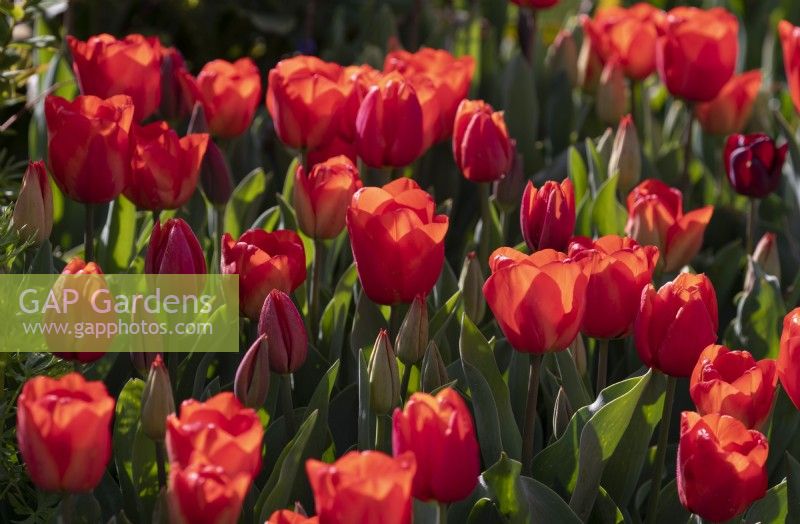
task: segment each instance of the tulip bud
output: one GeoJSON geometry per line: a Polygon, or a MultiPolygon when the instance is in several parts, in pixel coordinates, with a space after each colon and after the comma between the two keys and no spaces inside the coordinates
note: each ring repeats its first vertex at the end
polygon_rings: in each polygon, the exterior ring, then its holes
{"type": "Polygon", "coordinates": [[[467,254],[463,264],[459,280],[459,288],[461,288],[464,310],[470,320],[476,324],[481,321],[485,313],[486,303],[484,298],[482,289],[484,280],[480,266],[474,251],[467,254]]]}
{"type": "Polygon", "coordinates": [[[268,346],[269,366],[271,370],[282,375],[293,373],[299,369],[305,361],[307,356],[307,333],[302,318],[291,298],[285,293],[274,288],[267,296],[262,307],[258,325],[258,334],[266,337],[266,342],[268,346]]]}
{"type": "Polygon", "coordinates": [[[553,420],[552,420],[554,436],[558,439],[564,432],[568,425],[572,415],[565,389],[561,386],[557,394],[553,410],[553,420]]]}
{"type": "Polygon", "coordinates": [[[205,256],[198,240],[191,228],[184,219],[168,219],[163,225],[158,221],[154,224],[145,260],[145,274],[206,274],[205,256]]]}
{"type": "MultiPolygon", "coordinates": [[[[773,275],[780,281],[781,277],[781,269],[779,255],[777,245],[777,238],[775,233],[768,232],[764,234],[756,246],[752,258],[766,274],[773,275]]],[[[752,267],[752,264],[748,264],[744,287],[745,292],[750,292],[755,284],[755,273],[752,267]]]]}
{"type": "Polygon", "coordinates": [[[629,96],[622,66],[615,59],[606,64],[601,75],[597,91],[595,106],[597,115],[602,121],[608,124],[613,124],[618,122],[626,113],[629,96]]]}
{"type": "Polygon", "coordinates": [[[603,65],[599,55],[590,38],[585,35],[583,41],[582,46],[579,53],[577,65],[577,83],[586,93],[593,93],[596,91],[600,75],[603,65]]]}
{"type": "Polygon", "coordinates": [[[146,376],[155,359],[159,354],[158,352],[144,351],[132,351],[130,354],[131,362],[135,370],[142,376],[146,376]]]}
{"type": "Polygon", "coordinates": [[[368,367],[371,407],[373,413],[387,415],[400,403],[400,384],[398,368],[395,356],[387,331],[382,328],[375,342],[369,362],[368,367]]]}
{"type": "Polygon", "coordinates": [[[265,403],[269,388],[270,373],[269,364],[269,345],[263,335],[258,337],[245,354],[237,369],[234,382],[234,393],[242,404],[246,407],[257,410],[265,403]]]}
{"type": "Polygon", "coordinates": [[[161,355],[157,355],[151,366],[144,388],[141,404],[141,419],[142,429],[146,436],[155,441],[163,441],[166,434],[166,420],[169,415],[175,413],[175,405],[169,375],[161,355]]]}
{"type": "Polygon", "coordinates": [[[641,176],[641,151],[637,131],[631,115],[627,115],[621,119],[615,138],[608,169],[609,176],[618,175],[618,188],[622,194],[628,194],[632,188],[638,184],[641,176]]]}
{"type": "Polygon", "coordinates": [[[452,144],[455,161],[465,178],[474,182],[492,182],[501,178],[507,174],[511,167],[513,156],[513,149],[502,112],[495,112],[490,105],[481,100],[465,100],[459,104],[455,118],[452,144]]]}
{"type": "Polygon", "coordinates": [[[523,237],[531,251],[550,249],[561,251],[566,250],[573,235],[575,226],[576,216],[573,184],[568,178],[560,183],[548,179],[539,189],[533,186],[532,182],[528,182],[523,194],[520,215],[520,223],[523,237]]]}
{"type": "Polygon", "coordinates": [[[564,29],[559,32],[551,46],[549,47],[546,58],[546,65],[551,75],[564,74],[573,88],[577,85],[578,71],[578,48],[571,30],[564,29]]]}
{"type": "Polygon", "coordinates": [[[512,212],[519,206],[520,200],[520,195],[523,191],[526,183],[526,178],[524,172],[523,156],[518,153],[514,142],[512,140],[512,162],[511,167],[507,175],[501,178],[494,183],[493,190],[495,201],[502,210],[508,213],[512,212]]]}
{"type": "Polygon", "coordinates": [[[447,370],[435,341],[431,340],[428,345],[422,362],[421,371],[421,386],[423,391],[429,393],[443,386],[449,382],[447,370]]]}
{"type": "Polygon", "coordinates": [[[419,294],[413,301],[400,327],[396,338],[395,345],[397,356],[406,366],[415,364],[423,358],[428,341],[428,315],[426,299],[419,294]]]}
{"type": "Polygon", "coordinates": [[[191,109],[191,103],[192,95],[183,79],[183,75],[188,75],[182,55],[175,47],[161,48],[161,89],[160,112],[166,119],[177,119],[186,115],[191,109]]]}
{"type": "Polygon", "coordinates": [[[52,230],[53,220],[53,210],[52,193],[44,164],[41,160],[29,163],[23,178],[21,188],[13,210],[12,221],[13,226],[20,234],[24,238],[30,239],[37,243],[41,243],[49,237],[52,230]]]}

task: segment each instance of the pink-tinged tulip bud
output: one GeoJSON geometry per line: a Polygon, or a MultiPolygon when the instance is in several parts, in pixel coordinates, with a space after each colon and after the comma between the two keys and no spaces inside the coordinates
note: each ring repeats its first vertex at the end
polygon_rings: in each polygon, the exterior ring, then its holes
{"type": "MultiPolygon", "coordinates": [[[[777,238],[775,233],[769,232],[764,234],[756,246],[752,258],[766,274],[776,276],[780,282],[781,276],[781,268],[777,244],[777,238]]],[[[746,292],[750,292],[754,288],[756,277],[752,264],[748,264],[748,266],[743,288],[746,292]]]]}
{"type": "Polygon", "coordinates": [[[431,340],[428,345],[423,358],[420,370],[420,379],[422,390],[429,393],[443,386],[449,382],[449,378],[445,364],[435,341],[431,340]]]}
{"type": "Polygon", "coordinates": [[[723,157],[729,182],[737,193],[754,198],[763,198],[776,190],[780,183],[783,165],[788,151],[788,143],[778,147],[773,139],[761,133],[746,135],[733,135],[728,137],[724,150],[723,157]]]}
{"type": "Polygon", "coordinates": [[[258,328],[259,335],[264,336],[268,349],[270,369],[278,374],[287,374],[296,372],[305,362],[307,355],[308,344],[306,331],[302,317],[291,299],[287,294],[279,290],[273,289],[267,296],[264,302],[259,319],[258,328]]]}
{"type": "Polygon", "coordinates": [[[509,213],[517,209],[520,204],[520,200],[519,196],[524,190],[527,180],[524,171],[523,156],[517,152],[514,142],[512,140],[512,163],[508,174],[494,183],[493,192],[496,204],[504,211],[509,213]]]}
{"type": "Polygon", "coordinates": [[[207,199],[213,204],[217,206],[224,206],[229,201],[234,189],[234,184],[230,168],[227,161],[219,148],[213,141],[209,141],[207,147],[206,153],[203,160],[200,171],[200,185],[207,199]]]}
{"type": "Polygon", "coordinates": [[[709,102],[697,104],[694,111],[697,119],[706,133],[720,135],[728,135],[742,132],[751,115],[753,107],[762,83],[762,75],[760,70],[753,70],[732,78],[725,85],[715,99],[709,102]]]}
{"type": "Polygon", "coordinates": [[[544,249],[552,249],[565,252],[574,231],[576,216],[573,185],[569,178],[560,183],[553,181],[546,181],[539,190],[529,181],[523,194],[520,214],[521,228],[524,239],[532,252],[544,249]]]}
{"type": "Polygon", "coordinates": [[[197,238],[187,223],[181,219],[169,219],[163,225],[158,221],[154,224],[147,253],[145,259],[145,273],[150,274],[206,274],[206,264],[203,251],[197,238]]]}
{"type": "Polygon", "coordinates": [[[626,114],[629,97],[623,68],[617,60],[610,60],[604,67],[600,79],[597,90],[595,107],[598,118],[607,124],[613,124],[618,122],[626,114]]]}
{"type": "Polygon", "coordinates": [[[141,423],[143,432],[151,439],[157,441],[164,441],[166,433],[166,421],[168,416],[176,411],[169,374],[161,355],[156,355],[155,359],[152,364],[145,384],[141,402],[141,423]]]}
{"type": "Polygon", "coordinates": [[[245,354],[237,369],[234,381],[234,393],[242,404],[246,407],[256,410],[264,405],[269,389],[270,378],[269,345],[265,336],[260,335],[245,354]]]}
{"type": "Polygon", "coordinates": [[[548,49],[546,60],[546,65],[551,75],[564,74],[568,81],[570,86],[576,86],[578,79],[578,51],[576,42],[572,32],[567,29],[562,29],[558,34],[552,44],[548,49]]]}
{"type": "Polygon", "coordinates": [[[428,315],[426,299],[422,296],[417,296],[412,303],[398,331],[395,344],[396,353],[400,360],[406,365],[412,365],[422,360],[428,343],[428,315]]]}
{"type": "Polygon", "coordinates": [[[357,168],[350,159],[344,156],[337,156],[314,166],[307,175],[303,166],[298,166],[295,176],[293,199],[300,229],[308,236],[319,239],[335,238],[345,228],[346,212],[354,193],[363,186],[357,168]]]}
{"type": "Polygon", "coordinates": [[[615,136],[609,164],[609,174],[618,176],[618,187],[623,194],[627,194],[639,182],[641,175],[641,149],[636,127],[630,114],[621,119],[615,136]]]}
{"type": "Polygon", "coordinates": [[[52,194],[44,162],[40,161],[34,161],[29,163],[23,178],[21,187],[12,215],[12,224],[22,237],[40,243],[47,239],[52,231],[53,219],[53,207],[52,194]]]}
{"type": "Polygon", "coordinates": [[[400,403],[400,384],[398,367],[395,355],[387,331],[381,328],[373,347],[368,366],[368,370],[370,393],[370,408],[373,413],[381,415],[388,415],[400,403]]]}
{"type": "Polygon", "coordinates": [[[502,112],[494,112],[492,106],[481,100],[462,100],[458,107],[455,119],[452,145],[455,162],[466,179],[475,182],[492,182],[505,176],[511,168],[513,156],[513,150],[502,112]]]}

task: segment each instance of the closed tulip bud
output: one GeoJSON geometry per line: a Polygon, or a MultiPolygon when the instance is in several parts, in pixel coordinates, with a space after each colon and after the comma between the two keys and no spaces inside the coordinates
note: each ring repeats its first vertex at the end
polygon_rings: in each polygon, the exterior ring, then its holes
{"type": "Polygon", "coordinates": [[[694,109],[695,116],[706,133],[719,135],[723,136],[741,132],[749,120],[759,91],[762,83],[762,75],[760,70],[754,70],[731,78],[723,87],[715,99],[709,102],[697,104],[694,109]]]}
{"type": "Polygon", "coordinates": [[[572,415],[572,413],[564,387],[560,387],[556,397],[555,404],[553,410],[553,417],[552,421],[554,436],[559,439],[567,428],[572,415]]]}
{"type": "Polygon", "coordinates": [[[730,135],[726,142],[723,155],[728,180],[735,191],[740,194],[755,198],[763,198],[778,189],[782,176],[782,171],[788,150],[788,142],[778,147],[773,139],[761,133],[746,135],[730,135]]]}
{"type": "Polygon", "coordinates": [[[512,164],[508,174],[495,182],[493,188],[493,194],[497,205],[505,212],[510,213],[520,206],[520,196],[524,190],[527,181],[524,171],[524,163],[523,156],[518,152],[512,140],[512,164]]]}
{"type": "Polygon", "coordinates": [[[565,251],[574,233],[576,217],[573,185],[570,179],[566,179],[560,184],[554,181],[547,181],[538,189],[529,181],[523,194],[520,215],[522,235],[531,251],[546,249],[553,249],[559,251],[565,251]]]}
{"type": "Polygon", "coordinates": [[[800,308],[795,308],[784,317],[783,326],[780,342],[780,349],[777,361],[777,371],[782,387],[796,407],[800,410],[800,368],[797,364],[800,359],[800,308]]]}
{"type": "Polygon", "coordinates": [[[569,82],[570,86],[574,87],[577,85],[578,71],[578,49],[572,31],[563,28],[558,34],[552,44],[548,49],[546,60],[546,65],[551,75],[563,74],[569,82]]]}
{"type": "Polygon", "coordinates": [[[465,100],[459,104],[455,119],[452,145],[455,162],[466,179],[475,182],[492,182],[505,176],[510,170],[513,158],[513,150],[502,112],[495,112],[490,105],[481,100],[465,100]]]}
{"type": "Polygon", "coordinates": [[[716,294],[711,282],[704,274],[681,273],[675,280],[667,283],[657,291],[652,284],[648,284],[642,292],[639,312],[634,325],[635,344],[639,356],[646,365],[674,377],[686,377],[690,376],[700,354],[710,344],[716,343],[718,327],[718,310],[716,294]]]}
{"type": "Polygon", "coordinates": [[[395,356],[387,331],[382,329],[379,334],[373,347],[368,366],[371,407],[372,412],[379,415],[388,415],[400,401],[400,384],[398,368],[395,356]]]}
{"type": "Polygon", "coordinates": [[[175,412],[175,406],[169,374],[161,356],[157,355],[151,366],[145,384],[141,402],[141,423],[144,434],[154,441],[164,441],[166,433],[166,423],[167,417],[175,412]]]}
{"type": "Polygon", "coordinates": [[[189,76],[183,57],[178,49],[171,47],[161,47],[161,97],[159,112],[167,119],[179,119],[191,112],[195,92],[192,86],[188,86],[184,79],[189,76]]]}
{"type": "Polygon", "coordinates": [[[763,235],[756,246],[752,257],[752,261],[748,265],[743,288],[745,292],[750,292],[755,285],[756,277],[752,262],[756,262],[765,274],[775,276],[780,282],[781,276],[781,269],[777,243],[777,237],[775,233],[769,232],[763,235]]]}
{"type": "Polygon", "coordinates": [[[584,21],[584,36],[581,48],[578,57],[577,69],[578,73],[577,80],[578,85],[584,91],[588,93],[594,93],[597,89],[603,67],[603,63],[599,54],[597,47],[588,36],[586,30],[584,21]]]}
{"type": "Polygon", "coordinates": [[[287,294],[274,288],[268,294],[263,304],[258,323],[258,334],[264,337],[264,344],[268,347],[269,365],[270,369],[279,374],[288,374],[296,372],[304,363],[307,357],[308,345],[306,330],[301,316],[294,303],[287,294]]]}
{"type": "Polygon", "coordinates": [[[234,393],[241,403],[246,407],[257,410],[264,405],[269,389],[270,375],[269,354],[269,345],[266,341],[264,335],[260,335],[247,351],[238,366],[234,381],[234,393]]]}
{"type": "Polygon", "coordinates": [[[719,522],[727,521],[747,509],[751,504],[765,495],[768,483],[766,465],[769,449],[767,438],[758,431],[748,429],[739,421],[732,417],[715,413],[702,416],[697,413],[686,411],[681,414],[680,437],[677,456],[677,489],[680,501],[687,510],[708,521],[719,522]]]}
{"type": "Polygon", "coordinates": [[[25,383],[17,400],[16,425],[17,443],[28,473],[36,487],[44,491],[78,493],[90,492],[100,483],[111,455],[111,420],[114,413],[115,400],[108,395],[105,385],[100,381],[86,381],[80,374],[72,372],[58,379],[42,376],[34,377],[25,383]]]}
{"type": "Polygon", "coordinates": [[[417,296],[413,301],[400,326],[395,343],[395,348],[399,359],[407,366],[418,363],[424,356],[425,351],[428,344],[428,318],[427,303],[425,297],[421,296],[417,296]]]}
{"type": "Polygon", "coordinates": [[[224,155],[219,148],[213,141],[209,141],[207,145],[207,149],[202,162],[200,172],[200,184],[204,194],[211,203],[218,207],[225,206],[230,199],[234,188],[234,183],[229,165],[224,155]]]}
{"type": "Polygon", "coordinates": [[[186,465],[170,464],[168,492],[169,523],[178,524],[190,524],[200,522],[212,524],[237,524],[243,503],[252,482],[248,473],[227,474],[224,468],[209,461],[199,460],[186,465]]]}
{"type": "Polygon", "coordinates": [[[12,215],[12,224],[22,237],[40,243],[47,239],[52,231],[53,219],[53,207],[52,194],[44,162],[40,161],[34,161],[29,163],[23,178],[22,183],[12,215]]]}
{"type": "Polygon", "coordinates": [[[483,296],[482,289],[484,280],[481,268],[475,252],[469,252],[465,258],[459,280],[459,287],[462,293],[462,297],[464,310],[468,317],[474,324],[478,324],[482,319],[485,313],[486,306],[486,302],[483,296]]]}
{"type": "Polygon", "coordinates": [[[105,100],[94,96],[79,96],[70,102],[52,94],[45,99],[45,114],[48,132],[48,155],[50,171],[59,188],[70,198],[82,203],[106,203],[116,198],[125,188],[129,182],[131,169],[131,157],[130,134],[134,111],[133,101],[130,97],[122,95],[113,96],[105,100]]]}
{"type": "Polygon", "coordinates": [[[429,343],[422,361],[421,370],[421,383],[422,391],[429,393],[448,383],[449,377],[444,363],[437,345],[432,339],[429,343]]]}
{"type": "MultiPolygon", "coordinates": [[[[151,366],[155,359],[161,352],[143,351],[132,351],[130,354],[131,362],[137,373],[143,377],[147,377],[151,366]]],[[[160,337],[156,339],[161,343],[160,337]]]]}
{"type": "Polygon", "coordinates": [[[625,115],[628,109],[628,101],[629,99],[628,90],[623,70],[619,62],[615,60],[611,60],[604,66],[597,89],[595,107],[598,118],[607,124],[615,124],[625,115]]]}
{"type": "Polygon", "coordinates": [[[706,10],[693,7],[676,7],[668,12],[659,25],[659,38],[657,42],[657,67],[660,78],[672,95],[689,101],[706,102],[714,99],[734,73],[738,50],[738,19],[724,8],[714,8],[706,10]]]}
{"type": "Polygon", "coordinates": [[[413,484],[413,497],[424,501],[431,500],[449,503],[466,498],[476,486],[480,472],[480,454],[472,417],[464,401],[456,391],[446,387],[435,396],[424,393],[413,393],[403,409],[395,409],[392,422],[392,434],[393,452],[396,457],[410,451],[415,455],[417,466],[413,484]]]}
{"type": "Polygon", "coordinates": [[[776,361],[769,359],[756,361],[748,351],[733,351],[724,346],[713,344],[705,348],[698,359],[690,378],[690,395],[701,415],[713,413],[732,416],[750,428],[759,429],[771,412],[777,382],[776,361]]]}
{"type": "Polygon", "coordinates": [[[314,166],[308,174],[303,166],[299,165],[295,173],[293,200],[300,229],[308,236],[319,239],[328,239],[337,237],[345,227],[346,212],[354,193],[363,186],[357,168],[350,159],[344,156],[336,156],[314,166]]]}
{"type": "Polygon", "coordinates": [[[145,257],[145,272],[149,274],[206,274],[205,256],[197,238],[187,223],[182,219],[168,219],[163,225],[158,221],[154,224],[147,253],[145,257]]]}
{"type": "Polygon", "coordinates": [[[610,176],[616,174],[618,178],[617,185],[622,194],[627,194],[639,183],[641,176],[641,150],[637,130],[630,113],[621,119],[615,136],[608,169],[610,176]]]}
{"type": "Polygon", "coordinates": [[[203,105],[211,133],[222,138],[230,138],[242,135],[252,121],[261,96],[261,77],[255,64],[250,58],[242,58],[233,62],[218,59],[205,64],[196,79],[196,97],[203,105]]]}
{"type": "Polygon", "coordinates": [[[796,110],[800,112],[800,28],[783,19],[778,25],[778,32],[782,47],[784,68],[787,81],[793,104],[796,110]]]}

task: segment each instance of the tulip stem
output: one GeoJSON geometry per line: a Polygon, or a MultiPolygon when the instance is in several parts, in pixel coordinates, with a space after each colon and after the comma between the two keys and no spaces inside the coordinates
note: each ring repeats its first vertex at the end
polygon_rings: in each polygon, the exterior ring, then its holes
{"type": "Polygon", "coordinates": [[[312,279],[310,284],[309,297],[309,326],[311,333],[311,341],[316,345],[319,327],[319,312],[320,290],[320,275],[323,263],[324,249],[323,241],[315,238],[313,242],[314,248],[314,257],[312,271],[312,279]]]}
{"type": "Polygon", "coordinates": [[[607,381],[607,368],[609,339],[598,339],[598,362],[597,367],[596,390],[596,394],[599,395],[606,385],[607,381]]]}
{"type": "Polygon", "coordinates": [[[747,223],[746,240],[747,244],[746,247],[748,255],[753,253],[755,242],[758,217],[758,199],[754,198],[750,198],[747,213],[747,223]]]}
{"type": "Polygon", "coordinates": [[[159,486],[162,488],[166,486],[166,475],[165,464],[166,458],[165,454],[164,443],[160,441],[154,441],[155,449],[155,457],[157,468],[157,475],[159,486]]]}
{"type": "Polygon", "coordinates": [[[657,514],[660,495],[661,481],[668,443],[669,430],[676,388],[677,380],[675,377],[667,376],[666,390],[659,429],[659,433],[651,483],[645,524],[651,524],[655,522],[657,514]]]}
{"type": "Polygon", "coordinates": [[[489,183],[478,183],[481,212],[481,227],[479,245],[479,258],[482,268],[486,269],[488,263],[489,251],[489,235],[491,220],[489,187],[489,183]]]}
{"type": "Polygon", "coordinates": [[[530,364],[528,384],[528,390],[525,414],[525,423],[523,432],[522,451],[522,475],[530,475],[532,468],[535,428],[537,416],[537,406],[540,377],[540,373],[542,361],[542,355],[532,354],[530,358],[530,364]]]}
{"type": "Polygon", "coordinates": [[[58,522],[65,524],[70,524],[74,522],[76,518],[77,494],[67,492],[61,501],[59,507],[59,517],[58,522]]]}
{"type": "Polygon", "coordinates": [[[90,203],[85,203],[85,219],[84,242],[84,258],[86,262],[94,261],[94,205],[90,203]]]}
{"type": "Polygon", "coordinates": [[[294,412],[292,396],[291,374],[285,374],[281,376],[281,390],[280,394],[283,413],[287,431],[289,441],[295,436],[296,428],[294,417],[294,412]]]}
{"type": "Polygon", "coordinates": [[[437,505],[438,510],[437,513],[438,520],[438,524],[447,524],[447,508],[448,510],[447,504],[443,502],[439,502],[437,505]]]}

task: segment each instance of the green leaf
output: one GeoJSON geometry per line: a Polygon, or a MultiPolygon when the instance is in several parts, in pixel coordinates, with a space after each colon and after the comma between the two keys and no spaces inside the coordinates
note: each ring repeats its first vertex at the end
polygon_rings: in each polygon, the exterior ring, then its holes
{"type": "Polygon", "coordinates": [[[112,444],[117,476],[123,496],[123,508],[130,519],[135,523],[147,521],[146,517],[133,482],[133,453],[139,421],[141,417],[141,398],[144,386],[144,381],[137,379],[130,379],[121,390],[116,403],[112,444]]]}
{"type": "Polygon", "coordinates": [[[118,273],[127,270],[131,260],[135,253],[136,219],[136,206],[122,195],[109,205],[107,219],[99,237],[97,256],[97,260],[103,270],[107,273],[118,273]]]}
{"type": "Polygon", "coordinates": [[[29,266],[28,272],[32,274],[54,274],[56,271],[53,263],[52,246],[49,240],[45,239],[36,251],[35,255],[29,266]]]}
{"type": "Polygon", "coordinates": [[[461,308],[461,291],[456,291],[436,313],[430,321],[429,328],[430,338],[439,342],[441,336],[443,336],[445,330],[452,319],[461,308]]]}
{"type": "Polygon", "coordinates": [[[224,230],[229,233],[235,238],[239,237],[247,225],[252,224],[259,215],[260,206],[266,194],[266,190],[272,175],[260,168],[256,168],[243,178],[234,190],[225,211],[224,218],[224,230]]]}
{"type": "Polygon", "coordinates": [[[553,354],[559,369],[561,380],[561,384],[564,388],[571,408],[575,411],[591,403],[593,399],[587,390],[584,382],[580,375],[576,366],[575,361],[571,354],[572,349],[558,352],[553,354]]]}
{"type": "Polygon", "coordinates": [[[656,519],[656,524],[673,524],[676,522],[688,522],[690,518],[690,514],[681,503],[677,490],[677,484],[674,477],[668,484],[661,489],[656,519]]]}
{"type": "Polygon", "coordinates": [[[786,451],[795,440],[800,422],[800,413],[782,387],[778,387],[772,413],[770,419],[770,428],[767,434],[769,442],[769,454],[767,462],[767,475],[771,478],[780,472],[779,468],[786,456],[786,451]]]}
{"type": "Polygon", "coordinates": [[[298,474],[303,475],[305,464],[303,458],[318,417],[318,412],[314,411],[306,419],[300,427],[295,437],[282,451],[270,476],[256,501],[254,514],[259,515],[259,522],[265,522],[274,511],[288,506],[290,502],[289,498],[296,478],[298,474]]]}
{"type": "Polygon", "coordinates": [[[467,524],[505,524],[506,521],[500,513],[498,508],[492,500],[488,498],[480,498],[475,504],[469,513],[467,520],[467,524]]]}
{"type": "Polygon", "coordinates": [[[367,367],[369,350],[361,350],[357,350],[358,366],[358,448],[364,450],[371,449],[375,433],[373,423],[374,419],[371,415],[370,398],[369,377],[367,367]]]}
{"type": "Polygon", "coordinates": [[[534,147],[538,132],[539,109],[533,70],[523,55],[517,51],[509,62],[503,76],[503,107],[513,109],[505,113],[505,118],[510,136],[516,139],[518,150],[523,155],[526,166],[533,166],[536,154],[534,147]]]}
{"type": "Polygon", "coordinates": [[[353,320],[350,336],[350,346],[353,351],[358,351],[365,347],[371,347],[376,339],[381,329],[388,329],[388,325],[386,319],[383,315],[379,306],[370,300],[362,290],[357,300],[355,316],[353,320]]]}
{"type": "MultiPolygon", "coordinates": [[[[281,228],[286,229],[297,230],[297,220],[295,211],[289,201],[280,194],[276,195],[281,212],[281,228]]],[[[306,254],[308,261],[313,260],[313,250],[310,254],[307,249],[306,254]]]]}
{"type": "Polygon", "coordinates": [[[280,207],[276,205],[269,208],[256,218],[250,227],[252,229],[263,229],[269,232],[275,230],[281,218],[280,207]]]}
{"type": "Polygon", "coordinates": [[[577,524],[581,522],[564,500],[548,487],[535,479],[527,477],[520,477],[520,484],[524,498],[528,506],[531,515],[535,516],[533,522],[557,522],[563,524],[577,524]]]}
{"type": "Polygon", "coordinates": [[[512,522],[523,522],[527,520],[528,510],[520,501],[518,495],[518,482],[522,465],[518,462],[510,459],[504,452],[498,461],[489,468],[481,476],[493,497],[501,514],[512,522]]]}
{"type": "Polygon", "coordinates": [[[590,193],[586,192],[581,200],[577,201],[578,203],[576,210],[576,220],[575,231],[576,235],[592,237],[593,235],[592,225],[594,201],[590,193]]]}
{"type": "Polygon", "coordinates": [[[586,165],[582,156],[575,146],[570,146],[568,150],[568,167],[569,177],[573,183],[575,196],[575,201],[580,203],[583,199],[589,189],[588,173],[586,165]]]}
{"type": "Polygon", "coordinates": [[[788,522],[792,524],[800,524],[800,463],[787,453],[786,455],[788,470],[787,480],[788,522]]]}
{"type": "Polygon", "coordinates": [[[329,360],[336,360],[341,358],[348,315],[352,303],[354,287],[358,279],[358,274],[355,264],[351,264],[342,274],[337,284],[332,298],[323,311],[320,323],[321,333],[321,340],[320,347],[329,360]]]}
{"type": "MultiPolygon", "coordinates": [[[[502,443],[502,449],[512,458],[519,458],[521,451],[521,438],[512,410],[508,388],[500,372],[491,347],[482,334],[464,313],[461,320],[461,333],[459,343],[459,349],[465,374],[472,394],[472,399],[478,419],[478,410],[482,411],[481,418],[487,419],[492,416],[484,410],[493,408],[498,422],[502,443]],[[485,397],[487,393],[481,386],[479,378],[486,382],[491,396],[485,397]]],[[[494,431],[478,422],[478,435],[480,440],[482,432],[494,431]]],[[[488,456],[484,453],[484,460],[489,464],[499,456],[488,456]]],[[[481,438],[482,453],[484,443],[481,438]]]]}
{"type": "Polygon", "coordinates": [[[778,354],[783,318],[786,313],[778,280],[773,276],[766,274],[757,263],[752,262],[755,276],[753,289],[740,299],[737,309],[737,314],[732,323],[730,333],[735,338],[732,342],[735,347],[746,347],[756,359],[776,358],[778,354]]]}
{"type": "Polygon", "coordinates": [[[788,502],[787,498],[788,492],[787,480],[783,480],[781,483],[769,489],[763,498],[753,503],[743,519],[743,524],[783,524],[787,522],[788,508],[788,502]]]}
{"type": "Polygon", "coordinates": [[[297,157],[294,157],[290,163],[285,174],[284,183],[281,193],[285,201],[292,201],[293,197],[293,191],[295,175],[299,162],[297,157]]]}
{"type": "Polygon", "coordinates": [[[598,190],[596,198],[594,199],[592,211],[592,220],[597,228],[599,235],[619,234],[623,234],[627,217],[627,212],[617,199],[617,189],[618,175],[613,175],[604,182],[598,190]]]}

